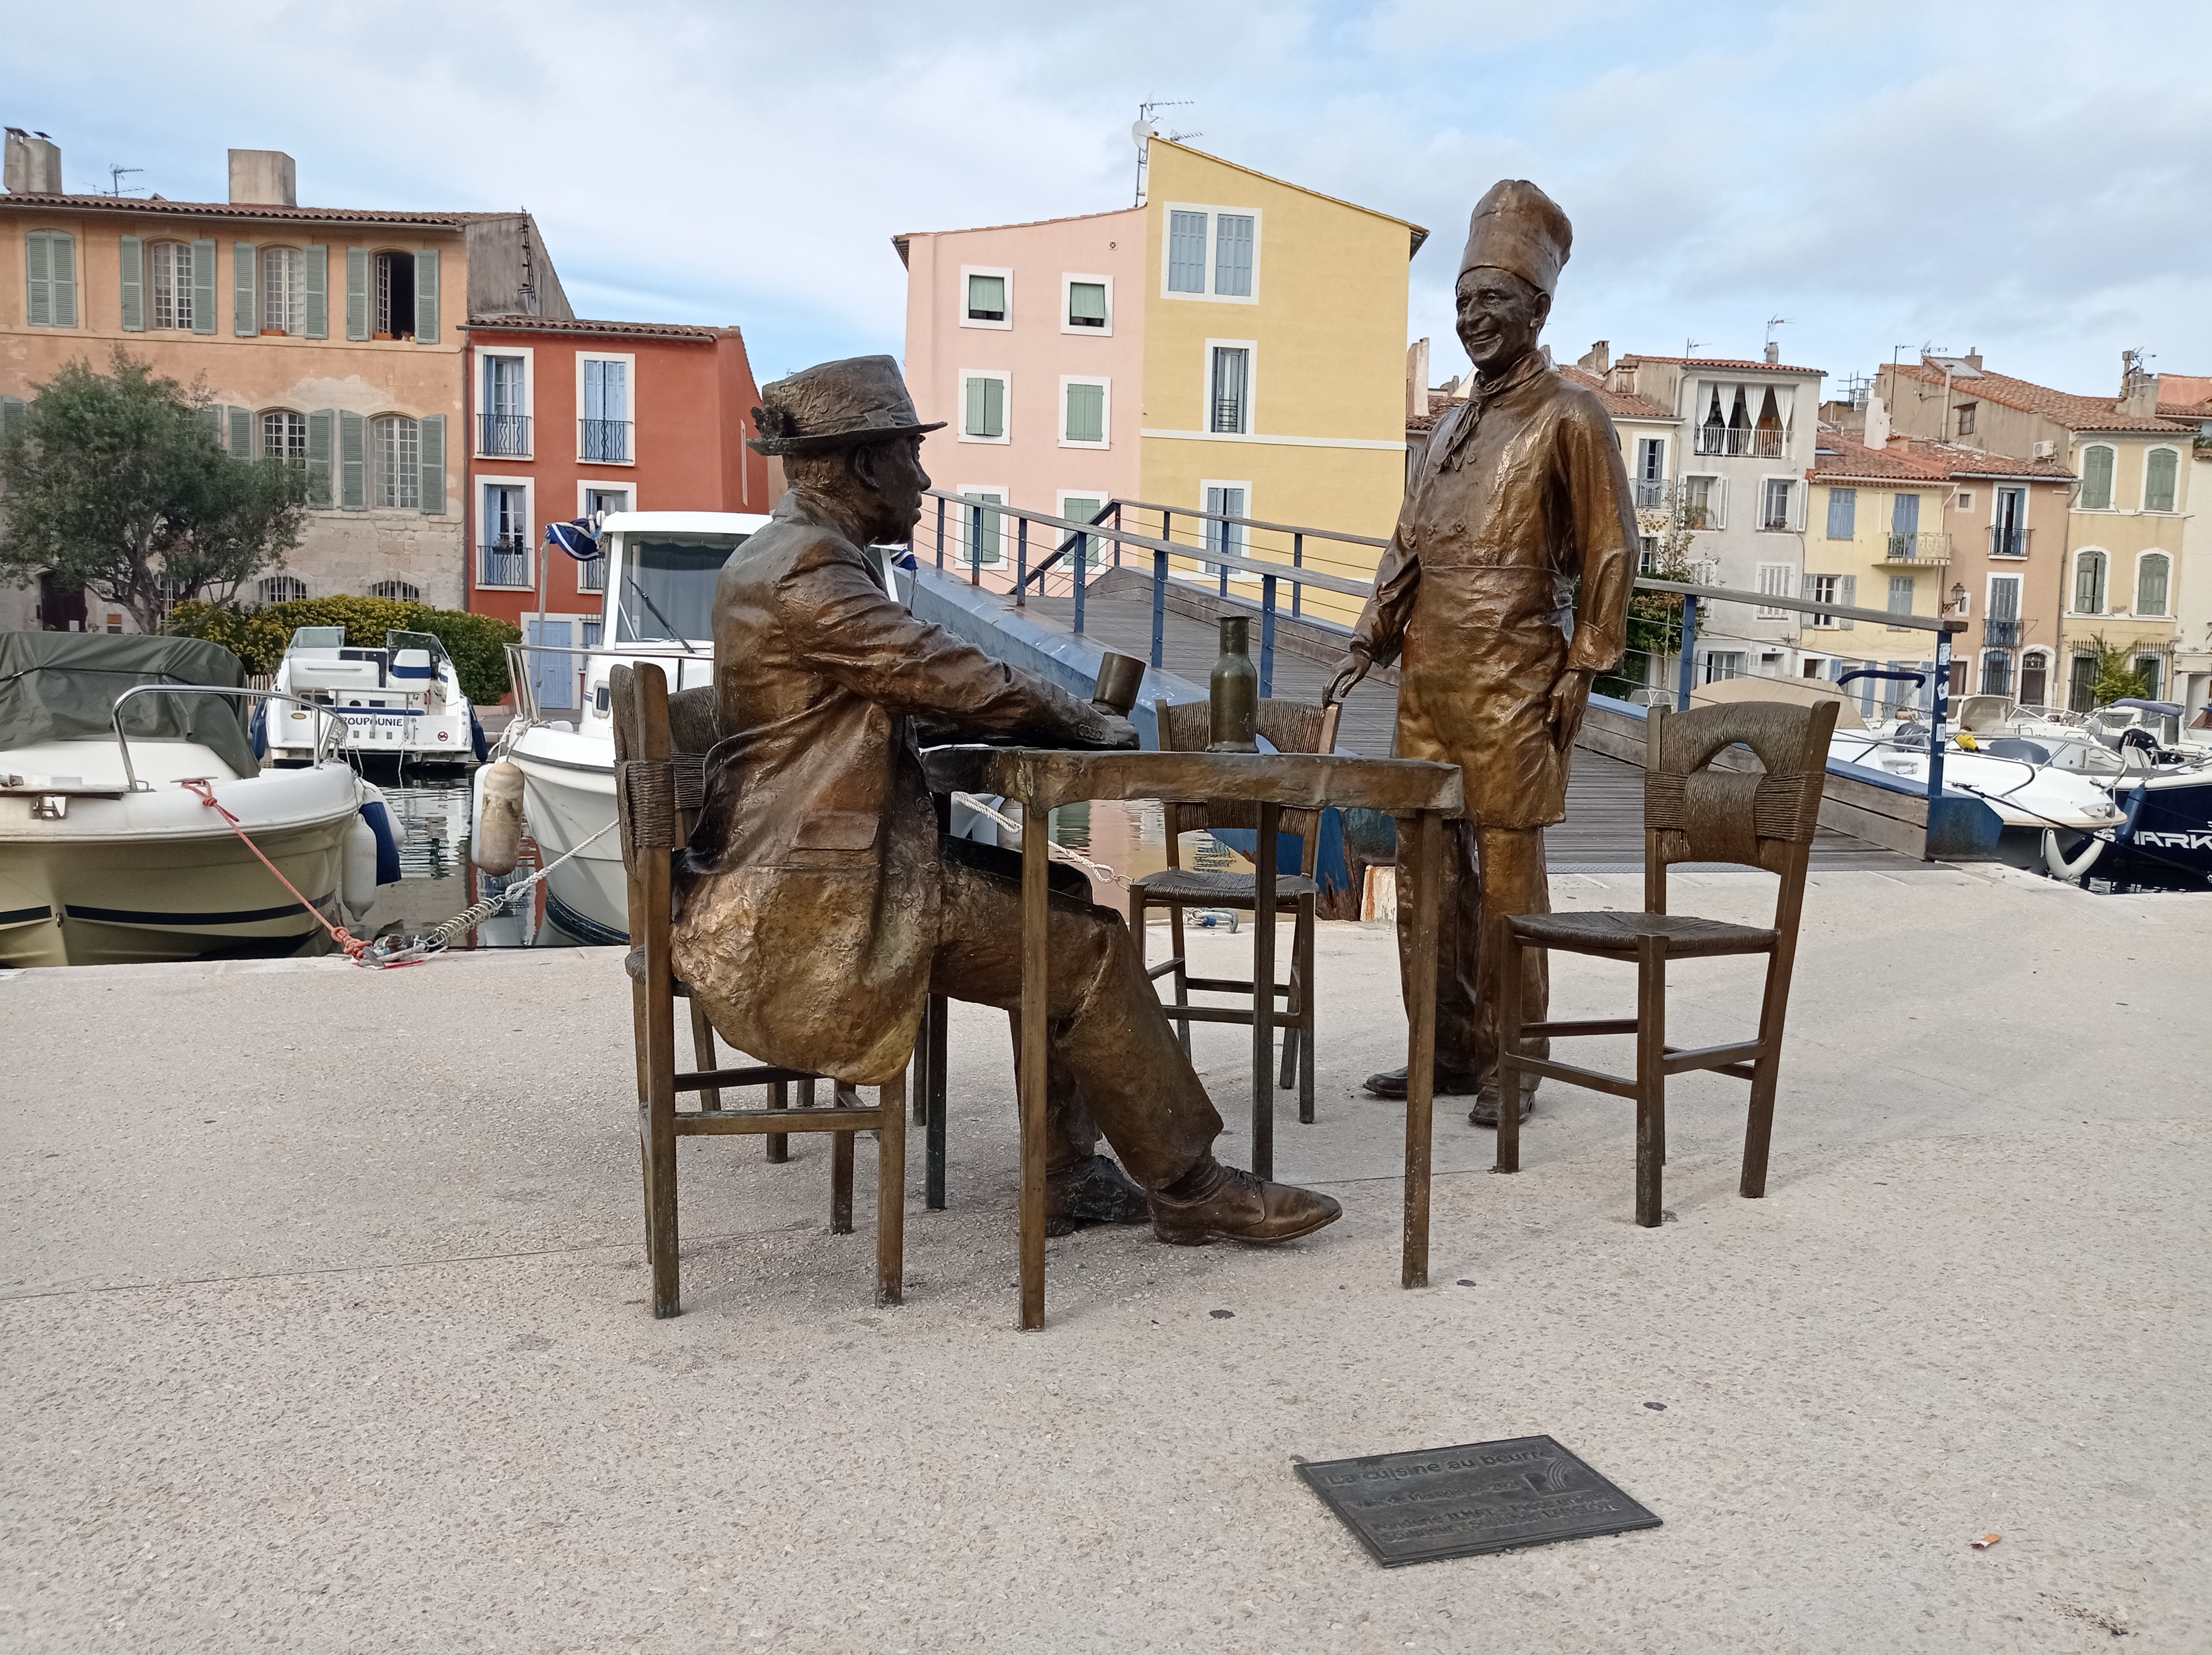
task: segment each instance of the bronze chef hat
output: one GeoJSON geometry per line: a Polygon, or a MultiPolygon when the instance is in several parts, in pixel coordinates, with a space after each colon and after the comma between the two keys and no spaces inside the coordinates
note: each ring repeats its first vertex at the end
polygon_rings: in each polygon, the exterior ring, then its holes
{"type": "Polygon", "coordinates": [[[1503,269],[1527,280],[1547,295],[1554,295],[1560,270],[1570,256],[1572,228],[1562,210],[1533,183],[1523,179],[1503,179],[1492,187],[1474,208],[1459,274],[1483,265],[1503,269]]]}
{"type": "Polygon", "coordinates": [[[942,428],[945,423],[921,423],[895,360],[887,355],[823,362],[763,387],[763,406],[753,411],[759,437],[748,441],[754,451],[769,455],[805,455],[927,433],[942,428]]]}

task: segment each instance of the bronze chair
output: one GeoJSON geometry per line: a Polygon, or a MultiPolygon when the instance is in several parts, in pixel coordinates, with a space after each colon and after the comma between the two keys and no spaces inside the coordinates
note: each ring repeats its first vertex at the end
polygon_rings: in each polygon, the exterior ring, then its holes
{"type": "MultiPolygon", "coordinates": [[[[1145,918],[1149,906],[1164,906],[1169,911],[1172,957],[1161,966],[1146,968],[1153,978],[1172,974],[1175,998],[1163,1008],[1180,1025],[1186,1050],[1194,1020],[1252,1025],[1253,1009],[1195,1006],[1189,1001],[1192,992],[1245,995],[1255,1007],[1259,990],[1252,981],[1194,977],[1188,973],[1183,912],[1188,908],[1255,910],[1257,882],[1254,874],[1182,868],[1180,835],[1207,828],[1256,829],[1258,807],[1253,804],[1164,804],[1167,868],[1131,882],[1130,923],[1142,961],[1148,952],[1145,918]]],[[[1319,813],[1285,809],[1280,817],[1281,831],[1300,839],[1300,874],[1278,877],[1277,910],[1296,915],[1289,983],[1270,986],[1285,1001],[1279,1087],[1298,1086],[1300,1122],[1315,1121],[1313,980],[1319,813]]],[[[1258,702],[1257,732],[1282,752],[1316,753],[1332,751],[1340,709],[1271,698],[1258,702]]],[[[1210,740],[1210,709],[1205,702],[1159,707],[1160,746],[1168,751],[1203,751],[1210,740]]]]}
{"type": "Polygon", "coordinates": [[[655,1317],[680,1314],[676,1141],[678,1136],[727,1134],[765,1136],[775,1160],[789,1134],[831,1133],[831,1230],[851,1232],[855,1134],[868,1129],[878,1133],[877,1303],[902,1303],[906,1112],[904,1074],[878,1088],[876,1107],[862,1107],[856,1088],[837,1084],[832,1107],[788,1109],[788,1086],[795,1081],[808,1090],[822,1077],[770,1065],[714,1068],[713,1035],[696,1002],[690,1011],[699,1071],[677,1071],[674,1001],[690,996],[672,966],[671,855],[688,837],[703,788],[700,755],[672,756],[665,675],[658,665],[617,666],[611,676],[611,712],[616,737],[618,831],[627,876],[632,988],[647,1250],[655,1317]],[[769,1086],[769,1108],[724,1109],[722,1088],[769,1086]],[[676,1099],[685,1092],[700,1094],[701,1109],[678,1111],[676,1099]]]}
{"type": "MultiPolygon", "coordinates": [[[[1659,706],[1649,711],[1645,806],[1645,897],[1643,912],[1601,911],[1510,916],[1497,922],[1501,947],[1500,1094],[1513,1098],[1521,1073],[1547,1077],[1634,1100],[1637,1106],[1636,1222],[1649,1228],[1661,1224],[1666,1078],[1693,1070],[1712,1070],[1751,1083],[1740,1195],[1763,1196],[1787,1001],[1807,869],[1838,703],[1826,699],[1810,708],[1764,702],[1716,706],[1674,715],[1659,706]],[[1762,953],[1769,958],[1756,1039],[1688,1050],[1666,1044],[1666,968],[1670,958],[1762,953]],[[1534,946],[1635,962],[1638,975],[1637,1017],[1522,1023],[1523,952],[1534,946]],[[1774,925],[1759,928],[1667,913],[1667,867],[1680,861],[1722,861],[1752,865],[1780,876],[1774,925]],[[1634,1033],[1638,1061],[1633,1080],[1523,1053],[1522,1039],[1634,1033]],[[1765,773],[1717,772],[1705,768],[1714,757],[1736,743],[1748,744],[1765,773]]],[[[1500,1110],[1496,1170],[1518,1171],[1518,1111],[1500,1110]]]]}

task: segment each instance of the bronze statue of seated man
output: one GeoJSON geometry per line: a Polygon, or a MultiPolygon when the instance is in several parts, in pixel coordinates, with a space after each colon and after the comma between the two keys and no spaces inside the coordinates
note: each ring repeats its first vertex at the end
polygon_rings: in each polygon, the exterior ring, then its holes
{"type": "MultiPolygon", "coordinates": [[[[878,356],[823,364],[765,387],[754,448],[782,458],[789,489],[766,526],[734,552],[720,575],[714,611],[715,731],[699,826],[678,862],[674,964],[722,1037],[761,1060],[866,1086],[890,1080],[906,1061],[931,992],[1012,1010],[1020,1004],[1018,855],[941,838],[916,745],[916,729],[1089,749],[1136,745],[1128,722],[957,641],[890,597],[862,548],[908,538],[930,481],[920,463],[921,423],[892,358],[878,356]]],[[[1340,1215],[1334,1199],[1221,1165],[1211,1148],[1223,1125],[1165,1016],[1120,915],[1057,883],[1050,963],[1050,1206],[1060,1220],[1151,1220],[1162,1240],[1279,1242],[1312,1232],[1340,1215]],[[1093,1119],[1140,1191],[1085,1141],[1093,1119]]]]}

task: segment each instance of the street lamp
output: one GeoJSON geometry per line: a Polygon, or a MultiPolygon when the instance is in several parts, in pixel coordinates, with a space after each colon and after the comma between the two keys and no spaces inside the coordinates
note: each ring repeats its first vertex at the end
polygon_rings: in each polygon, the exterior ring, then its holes
{"type": "Polygon", "coordinates": [[[1964,614],[1968,593],[1962,583],[1954,583],[1951,592],[1952,608],[1954,614],[1964,614]]]}

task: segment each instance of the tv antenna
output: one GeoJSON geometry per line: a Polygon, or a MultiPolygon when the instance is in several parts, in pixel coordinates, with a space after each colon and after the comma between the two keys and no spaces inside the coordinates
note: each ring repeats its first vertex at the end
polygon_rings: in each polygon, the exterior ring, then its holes
{"type": "MultiPolygon", "coordinates": [[[[1146,185],[1148,165],[1148,140],[1158,135],[1158,128],[1152,118],[1155,111],[1167,107],[1188,106],[1195,103],[1194,100],[1165,100],[1154,99],[1140,102],[1139,118],[1132,125],[1131,135],[1137,151],[1137,173],[1133,205],[1143,205],[1146,197],[1146,185]]],[[[1195,133],[1175,133],[1170,135],[1170,142],[1176,142],[1202,134],[1195,133]]]]}
{"type": "Polygon", "coordinates": [[[1774,343],[1774,332],[1779,326],[1789,325],[1789,319],[1777,315],[1769,318],[1765,325],[1765,343],[1771,344],[1774,343]]]}
{"type": "Polygon", "coordinates": [[[1698,341],[1686,337],[1685,355],[1686,359],[1693,356],[1696,350],[1703,347],[1711,342],[1698,341]]]}
{"type": "Polygon", "coordinates": [[[112,165],[108,169],[111,175],[111,189],[106,192],[112,196],[120,197],[135,192],[145,186],[130,186],[128,190],[120,185],[120,178],[125,175],[143,173],[144,168],[112,165]]]}

